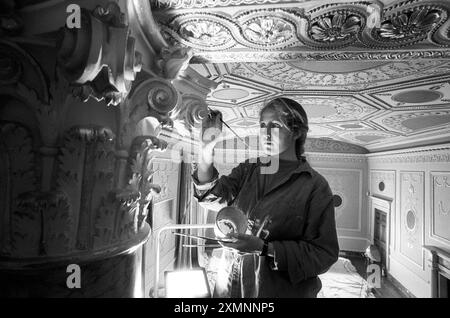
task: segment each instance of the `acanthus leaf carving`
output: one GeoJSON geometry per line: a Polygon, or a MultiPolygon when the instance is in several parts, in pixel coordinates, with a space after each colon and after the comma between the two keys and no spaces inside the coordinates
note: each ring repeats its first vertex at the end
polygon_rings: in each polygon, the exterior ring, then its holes
{"type": "Polygon", "coordinates": [[[43,193],[38,199],[39,204],[38,211],[42,213],[43,223],[42,252],[48,255],[63,255],[72,250],[73,244],[73,240],[74,226],[72,212],[69,203],[65,194],[61,192],[57,191],[52,193],[43,193]]]}
{"type": "Polygon", "coordinates": [[[161,187],[151,182],[154,173],[152,165],[156,152],[167,149],[167,143],[153,136],[143,136],[137,138],[136,143],[140,143],[136,153],[136,158],[132,160],[131,169],[131,177],[128,185],[118,196],[123,198],[130,197],[137,198],[138,209],[133,221],[137,229],[141,228],[147,216],[147,208],[153,197],[153,196],[161,191],[161,187]]]}
{"type": "Polygon", "coordinates": [[[0,254],[15,254],[30,253],[35,256],[39,252],[38,248],[40,240],[40,218],[36,215],[23,203],[24,198],[37,190],[38,177],[35,170],[36,159],[33,149],[33,139],[31,133],[24,127],[16,123],[0,122],[0,193],[0,214],[1,220],[0,239],[0,254]]]}
{"type": "Polygon", "coordinates": [[[59,190],[67,194],[72,209],[78,217],[75,221],[76,227],[76,248],[82,250],[90,249],[93,244],[90,238],[91,232],[91,215],[98,206],[102,198],[106,196],[108,192],[112,190],[113,184],[113,175],[115,159],[114,154],[114,136],[110,130],[99,127],[74,127],[66,133],[64,145],[58,158],[59,166],[57,184],[59,190]]]}

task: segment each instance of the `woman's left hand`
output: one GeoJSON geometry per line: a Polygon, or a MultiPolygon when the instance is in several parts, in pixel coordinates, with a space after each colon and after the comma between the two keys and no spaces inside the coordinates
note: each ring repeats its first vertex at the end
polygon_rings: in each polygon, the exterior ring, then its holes
{"type": "Polygon", "coordinates": [[[221,242],[220,244],[225,247],[235,249],[243,253],[253,253],[257,254],[261,253],[264,243],[262,239],[253,235],[241,234],[232,234],[228,237],[236,239],[232,242],[221,242]]]}

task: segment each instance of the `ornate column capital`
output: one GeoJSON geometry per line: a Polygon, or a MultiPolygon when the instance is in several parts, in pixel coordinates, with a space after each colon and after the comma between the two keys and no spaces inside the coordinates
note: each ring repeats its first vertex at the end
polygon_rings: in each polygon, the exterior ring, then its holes
{"type": "Polygon", "coordinates": [[[92,12],[81,8],[81,28],[64,29],[59,45],[58,64],[65,77],[71,82],[77,84],[74,94],[86,101],[90,96],[98,100],[105,99],[108,105],[118,105],[129,92],[136,75],[142,69],[142,59],[141,54],[135,50],[135,40],[130,34],[129,28],[124,21],[124,16],[116,2],[109,2],[106,8],[98,6],[92,12]]]}

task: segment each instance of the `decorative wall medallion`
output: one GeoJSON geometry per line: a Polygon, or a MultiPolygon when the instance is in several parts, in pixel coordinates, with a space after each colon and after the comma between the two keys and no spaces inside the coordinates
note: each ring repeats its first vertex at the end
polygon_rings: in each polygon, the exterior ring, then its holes
{"type": "Polygon", "coordinates": [[[409,231],[414,232],[416,229],[416,215],[414,211],[412,210],[408,210],[406,214],[406,219],[405,223],[406,227],[409,231]]]}
{"type": "Polygon", "coordinates": [[[342,196],[338,195],[339,194],[334,194],[333,197],[333,203],[335,208],[339,208],[343,203],[343,201],[342,196]]]}

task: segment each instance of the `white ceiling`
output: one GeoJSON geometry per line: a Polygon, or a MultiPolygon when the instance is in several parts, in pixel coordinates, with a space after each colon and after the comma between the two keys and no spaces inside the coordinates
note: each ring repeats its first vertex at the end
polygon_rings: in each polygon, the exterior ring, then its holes
{"type": "Polygon", "coordinates": [[[325,137],[362,146],[372,151],[438,142],[450,137],[450,53],[448,49],[450,24],[450,1],[383,1],[383,6],[375,6],[382,18],[371,27],[370,22],[375,15],[367,8],[370,2],[320,1],[234,0],[160,0],[153,3],[154,14],[167,40],[174,44],[191,47],[194,53],[191,67],[204,76],[219,83],[218,88],[207,97],[212,108],[219,109],[230,126],[242,136],[258,134],[258,111],[264,102],[276,96],[288,96],[300,102],[308,113],[311,129],[309,136],[319,138],[325,137]]]}

